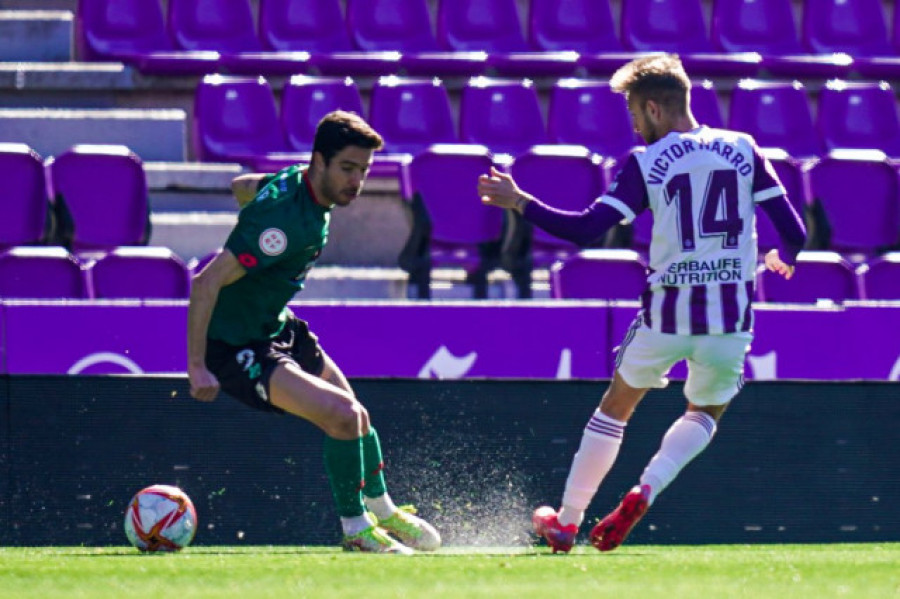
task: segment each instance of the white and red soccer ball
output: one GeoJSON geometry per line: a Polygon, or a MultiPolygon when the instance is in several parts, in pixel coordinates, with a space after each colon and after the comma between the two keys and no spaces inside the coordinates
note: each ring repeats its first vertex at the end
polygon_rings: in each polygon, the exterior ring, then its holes
{"type": "Polygon", "coordinates": [[[153,485],[138,492],[131,500],[125,512],[124,529],[129,540],[138,550],[151,552],[162,551],[177,551],[189,545],[195,535],[197,524],[197,518],[194,506],[187,494],[177,487],[166,485],[153,485]]]}

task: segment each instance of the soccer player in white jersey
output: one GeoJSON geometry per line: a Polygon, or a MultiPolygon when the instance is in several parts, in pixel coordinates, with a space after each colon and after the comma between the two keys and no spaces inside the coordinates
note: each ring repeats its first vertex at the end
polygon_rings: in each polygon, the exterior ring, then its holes
{"type": "Polygon", "coordinates": [[[636,486],[625,495],[620,505],[593,528],[589,541],[602,552],[618,548],[652,503],[684,467],[708,445],[726,408],[742,386],[744,361],[752,339],[752,301],[757,260],[755,208],[760,206],[774,223],[782,245],[765,255],[765,266],[789,279],[806,235],[803,224],[785,196],[785,190],[750,135],[698,125],[690,110],[690,81],[677,55],[656,55],[637,59],[620,68],[611,79],[612,89],[626,96],[635,129],[648,145],[633,151],[605,193],[583,212],[564,212],[548,206],[519,188],[511,176],[495,169],[479,178],[478,191],[485,204],[516,210],[527,220],[553,234],[586,246],[600,239],[609,228],[620,221],[630,222],[648,208],[654,219],[646,290],[641,297],[642,307],[618,351],[614,376],[598,407],[587,424],[567,480],[559,512],[548,506],[538,507],[533,516],[534,529],[555,551],[570,551],[589,504],[616,458],[628,420],[648,389],[665,387],[671,365],[686,359],[689,373],[684,389],[687,411],[672,424],[636,486]]]}

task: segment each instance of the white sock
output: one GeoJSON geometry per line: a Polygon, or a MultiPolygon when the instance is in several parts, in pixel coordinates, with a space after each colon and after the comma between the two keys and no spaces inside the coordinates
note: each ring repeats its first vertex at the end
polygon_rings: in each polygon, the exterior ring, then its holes
{"type": "Polygon", "coordinates": [[[597,409],[585,427],[580,447],[573,460],[566,484],[558,520],[564,526],[571,524],[580,525],[584,518],[584,513],[603,479],[612,467],[620,448],[626,423],[607,416],[597,409]]]}
{"type": "Polygon", "coordinates": [[[363,497],[366,507],[374,514],[377,519],[382,520],[386,519],[393,515],[398,509],[391,499],[388,493],[386,493],[378,497],[372,498],[365,496],[363,497]]]}
{"type": "Polygon", "coordinates": [[[366,511],[362,515],[354,517],[341,517],[341,523],[344,534],[348,536],[354,535],[374,525],[375,523],[366,511]]]}
{"type": "Polygon", "coordinates": [[[675,421],[664,436],[659,450],[650,461],[641,476],[640,483],[651,487],[650,503],[654,501],[657,495],[670,484],[681,470],[708,445],[716,430],[716,420],[704,412],[690,411],[675,421]]]}

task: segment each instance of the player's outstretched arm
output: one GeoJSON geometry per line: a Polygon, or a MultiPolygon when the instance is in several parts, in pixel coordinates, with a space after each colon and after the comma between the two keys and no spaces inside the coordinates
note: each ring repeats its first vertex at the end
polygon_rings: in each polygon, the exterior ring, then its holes
{"type": "Polygon", "coordinates": [[[587,245],[593,243],[604,235],[607,230],[625,217],[619,210],[602,201],[596,201],[583,211],[579,212],[559,210],[543,204],[540,200],[520,189],[511,176],[492,167],[490,174],[480,175],[478,182],[478,192],[484,204],[515,210],[524,216],[526,220],[553,235],[580,245],[587,245]]]}
{"type": "Polygon", "coordinates": [[[778,249],[772,249],[764,256],[764,262],[767,269],[777,273],[789,280],[794,274],[795,267],[784,262],[780,257],[778,249]]]}

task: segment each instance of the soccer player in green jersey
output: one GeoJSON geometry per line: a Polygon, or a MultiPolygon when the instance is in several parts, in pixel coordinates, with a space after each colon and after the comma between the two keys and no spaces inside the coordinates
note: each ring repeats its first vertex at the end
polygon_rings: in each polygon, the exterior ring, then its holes
{"type": "Polygon", "coordinates": [[[201,401],[213,401],[220,389],[255,409],[298,416],[318,426],[326,434],[324,456],[326,469],[344,533],[345,549],[384,553],[412,553],[412,549],[437,550],[441,541],[436,529],[410,511],[397,508],[386,491],[380,442],[367,413],[336,363],[320,348],[316,335],[286,307],[289,300],[302,288],[307,274],[327,241],[332,207],[350,205],[359,195],[376,151],[384,145],[381,136],[354,113],[337,111],[327,114],[317,126],[310,167],[292,166],[273,175],[254,174],[238,176],[231,185],[241,209],[237,223],[226,242],[223,251],[193,278],[188,317],[188,372],[192,396],[201,401]]]}

